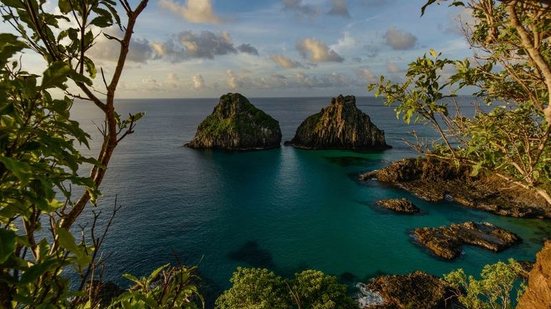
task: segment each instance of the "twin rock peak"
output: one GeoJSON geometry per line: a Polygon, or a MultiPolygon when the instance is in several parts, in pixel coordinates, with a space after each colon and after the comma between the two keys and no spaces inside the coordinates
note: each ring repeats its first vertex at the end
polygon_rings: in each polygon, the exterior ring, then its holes
{"type": "MultiPolygon", "coordinates": [[[[260,150],[280,147],[282,136],[279,122],[249,102],[247,98],[238,93],[228,93],[222,97],[212,113],[199,126],[193,140],[184,146],[196,149],[217,149],[233,151],[260,150]]],[[[319,112],[306,118],[298,128],[293,139],[284,144],[304,149],[380,150],[390,148],[386,143],[383,131],[377,128],[371,121],[369,116],[358,109],[356,105],[356,100],[354,96],[340,96],[332,99],[330,104],[319,112]]]]}

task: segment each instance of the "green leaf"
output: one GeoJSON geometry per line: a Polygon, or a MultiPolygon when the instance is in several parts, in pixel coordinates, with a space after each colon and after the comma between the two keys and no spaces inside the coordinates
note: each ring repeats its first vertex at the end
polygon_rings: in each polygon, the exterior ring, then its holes
{"type": "Polygon", "coordinates": [[[1,228],[3,229],[0,229],[0,264],[3,264],[13,253],[15,249],[16,239],[16,233],[13,231],[5,229],[1,228]]]}
{"type": "Polygon", "coordinates": [[[66,89],[67,87],[65,84],[69,75],[72,71],[72,68],[66,63],[62,62],[55,62],[45,70],[43,74],[43,78],[41,87],[42,89],[57,88],[66,89]]]}

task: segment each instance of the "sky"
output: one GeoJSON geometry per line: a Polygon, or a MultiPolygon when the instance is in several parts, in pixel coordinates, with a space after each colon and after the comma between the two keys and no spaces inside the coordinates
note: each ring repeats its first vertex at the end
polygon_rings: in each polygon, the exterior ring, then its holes
{"type": "MultiPolygon", "coordinates": [[[[417,0],[152,0],[139,18],[135,31],[127,64],[117,94],[124,98],[182,98],[217,97],[228,92],[239,92],[252,97],[290,97],[335,96],[342,93],[363,96],[369,95],[366,84],[377,81],[381,74],[395,81],[401,80],[409,63],[432,48],[451,58],[465,58],[472,54],[459,28],[461,9],[434,5],[421,18],[420,9],[425,1],[417,0]]],[[[115,44],[101,36],[89,55],[107,72],[112,72],[118,51],[115,44]]],[[[116,29],[107,29],[107,33],[117,35],[116,29]]],[[[2,23],[0,30],[5,30],[8,26],[2,23]]],[[[28,63],[40,62],[31,58],[28,63]]]]}

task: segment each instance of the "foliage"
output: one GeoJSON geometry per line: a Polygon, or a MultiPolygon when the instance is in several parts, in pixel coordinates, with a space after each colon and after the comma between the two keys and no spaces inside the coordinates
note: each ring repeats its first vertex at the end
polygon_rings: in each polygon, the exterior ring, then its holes
{"type": "Polygon", "coordinates": [[[319,271],[307,270],[296,274],[293,280],[285,279],[266,269],[252,268],[242,268],[238,267],[230,280],[233,286],[223,293],[216,301],[216,307],[223,309],[252,308],[258,309],[265,308],[328,308],[356,308],[356,304],[347,294],[346,286],[338,283],[336,277],[326,275],[319,271]]]}
{"type": "Polygon", "coordinates": [[[113,301],[109,308],[184,308],[188,309],[201,308],[204,306],[202,297],[199,293],[198,287],[196,283],[197,279],[195,272],[195,268],[177,267],[172,267],[167,264],[160,267],[153,271],[148,277],[138,278],[127,273],[123,276],[134,283],[131,288],[113,301]]]}
{"type": "Polygon", "coordinates": [[[25,307],[65,307],[78,304],[85,298],[84,287],[94,272],[97,254],[105,235],[96,235],[96,214],[88,235],[77,242],[73,224],[88,203],[94,201],[112,154],[119,141],[132,132],[136,121],[143,115],[137,114],[123,120],[116,112],[114,102],[117,85],[123,69],[135,21],[148,2],[143,0],[133,10],[127,1],[119,1],[129,20],[124,27],[116,9],[116,3],[111,0],[87,0],[78,2],[59,0],[56,7],[61,14],[47,12],[44,8],[46,1],[0,0],[0,13],[4,21],[12,25],[17,35],[0,33],[0,308],[25,307]],[[105,83],[107,98],[103,101],[96,96],[94,80],[98,71],[88,53],[101,31],[118,24],[125,36],[121,39],[106,36],[121,42],[121,55],[108,86],[106,76],[102,76],[105,83]],[[70,113],[74,98],[81,98],[94,104],[105,114],[105,127],[102,131],[104,139],[100,152],[95,159],[84,157],[76,148],[88,145],[88,136],[71,117],[70,113]],[[12,59],[30,50],[44,58],[46,68],[40,76],[23,71],[20,62],[12,59]],[[68,281],[61,273],[71,267],[82,276],[78,290],[70,290],[68,281]],[[85,177],[76,172],[92,164],[90,176],[85,177]],[[83,188],[84,194],[75,200],[73,188],[83,188]],[[79,89],[83,94],[73,94],[73,88],[79,89]]]}
{"type": "Polygon", "coordinates": [[[444,280],[455,290],[459,301],[466,309],[491,309],[500,308],[505,309],[514,308],[514,304],[511,300],[511,296],[516,287],[517,296],[520,296],[524,288],[523,285],[518,284],[524,271],[521,265],[511,258],[507,263],[501,262],[494,264],[484,266],[479,280],[471,276],[467,276],[462,269],[454,271],[444,276],[444,280]]]}
{"type": "MultiPolygon", "coordinates": [[[[409,64],[404,83],[394,83],[382,77],[379,83],[370,85],[369,90],[375,90],[375,94],[385,96],[387,105],[396,104],[396,112],[406,123],[412,120],[429,122],[440,135],[440,141],[429,147],[417,147],[428,154],[472,167],[474,177],[481,172],[490,172],[521,187],[533,190],[551,205],[551,96],[551,17],[545,4],[535,0],[514,1],[472,0],[467,2],[454,1],[449,5],[464,6],[471,12],[474,22],[464,25],[467,38],[474,51],[474,58],[455,60],[443,58],[441,54],[433,50],[409,64]],[[475,89],[474,94],[484,101],[489,107],[476,109],[474,117],[469,118],[461,113],[461,107],[455,102],[456,93],[462,89],[475,89]]],[[[430,4],[438,2],[431,0],[423,7],[423,12],[430,4]]]]}

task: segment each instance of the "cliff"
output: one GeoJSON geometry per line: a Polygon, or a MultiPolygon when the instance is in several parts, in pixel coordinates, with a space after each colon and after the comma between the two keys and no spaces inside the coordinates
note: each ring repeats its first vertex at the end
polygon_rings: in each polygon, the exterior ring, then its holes
{"type": "Polygon", "coordinates": [[[250,150],[268,149],[280,147],[281,139],[281,132],[278,121],[257,108],[249,102],[249,100],[239,93],[229,93],[222,96],[218,104],[214,109],[213,113],[206,118],[199,126],[195,136],[191,142],[184,145],[195,149],[250,150]]]}
{"type": "Polygon", "coordinates": [[[298,128],[293,139],[285,144],[294,146],[298,148],[311,149],[341,149],[362,150],[385,149],[390,147],[385,142],[384,132],[378,129],[371,121],[369,116],[361,111],[356,106],[356,101],[354,96],[349,96],[343,97],[342,95],[332,99],[330,105],[322,109],[321,112],[308,117],[298,128]]]}
{"type": "Polygon", "coordinates": [[[547,241],[544,247],[537,255],[537,259],[536,263],[530,272],[528,278],[528,285],[526,291],[521,297],[517,306],[516,309],[547,309],[551,308],[551,241],[547,241]]]}

